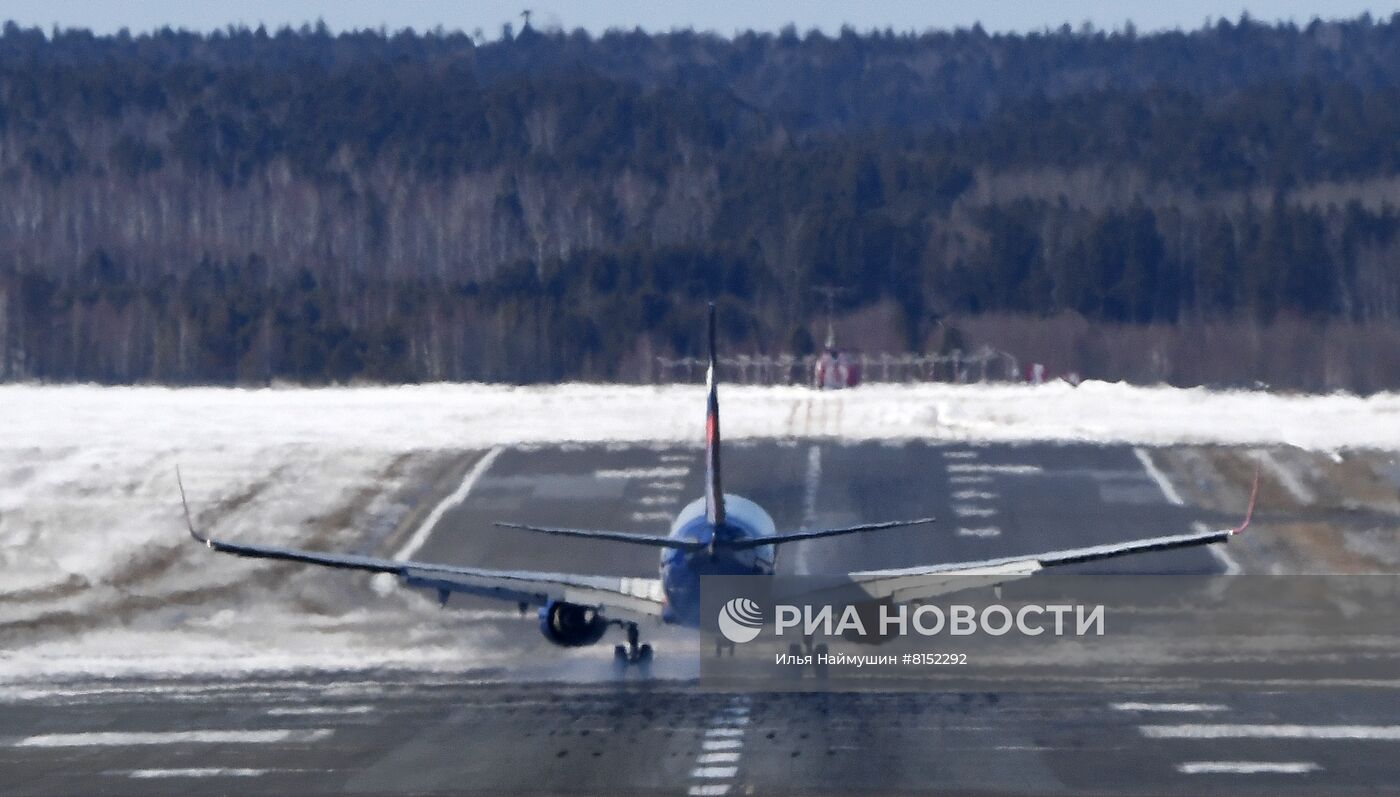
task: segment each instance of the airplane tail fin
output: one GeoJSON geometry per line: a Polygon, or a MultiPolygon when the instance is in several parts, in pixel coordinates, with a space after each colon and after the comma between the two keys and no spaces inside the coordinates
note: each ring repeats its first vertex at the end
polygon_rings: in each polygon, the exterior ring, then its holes
{"type": "Polygon", "coordinates": [[[708,322],[709,363],[707,371],[706,473],[705,497],[707,521],[715,527],[725,523],[725,510],[721,479],[720,449],[721,441],[718,397],[717,390],[716,315],[715,305],[710,302],[708,322]]]}

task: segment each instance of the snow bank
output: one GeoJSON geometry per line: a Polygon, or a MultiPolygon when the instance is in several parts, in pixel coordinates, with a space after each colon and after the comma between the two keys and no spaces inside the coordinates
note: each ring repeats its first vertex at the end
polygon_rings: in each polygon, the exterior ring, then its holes
{"type": "MultiPolygon", "coordinates": [[[[543,387],[439,385],[405,387],[247,390],[211,388],[182,389],[11,385],[0,388],[0,445],[6,449],[117,446],[163,451],[298,445],[382,452],[569,441],[698,441],[702,427],[703,393],[699,386],[570,385],[543,387]]],[[[1400,394],[1299,396],[1087,382],[1076,388],[1060,382],[1046,385],[868,385],[849,392],[818,393],[804,388],[724,386],[725,434],[733,439],[808,435],[855,440],[890,439],[1119,442],[1151,445],[1176,443],[1287,444],[1320,451],[1351,447],[1400,448],[1400,394]]]]}

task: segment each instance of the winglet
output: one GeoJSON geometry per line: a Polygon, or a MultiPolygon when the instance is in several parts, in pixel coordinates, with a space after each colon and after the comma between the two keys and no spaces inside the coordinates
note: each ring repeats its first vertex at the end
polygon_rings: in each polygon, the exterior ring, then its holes
{"type": "Polygon", "coordinates": [[[189,533],[195,540],[204,544],[208,547],[212,547],[211,541],[206,537],[202,535],[195,529],[183,486],[180,470],[178,465],[176,465],[177,484],[179,489],[184,515],[189,533]]]}
{"type": "Polygon", "coordinates": [[[1239,534],[1246,530],[1250,524],[1255,508],[1260,486],[1260,470],[1257,462],[1256,466],[1250,500],[1248,506],[1246,515],[1241,525],[1231,530],[1231,535],[1239,534]]]}

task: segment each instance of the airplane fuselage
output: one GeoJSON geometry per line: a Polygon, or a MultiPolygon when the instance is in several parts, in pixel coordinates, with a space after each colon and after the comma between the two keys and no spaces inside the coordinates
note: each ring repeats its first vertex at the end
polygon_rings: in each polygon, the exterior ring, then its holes
{"type": "MultiPolygon", "coordinates": [[[[667,601],[662,617],[665,622],[698,628],[700,621],[700,585],[702,576],[769,575],[774,571],[775,546],[767,545],[739,550],[720,547],[714,550],[689,551],[678,549],[664,549],[661,555],[660,576],[667,601]]],[[[741,496],[725,494],[726,518],[718,527],[706,519],[705,498],[696,499],[681,510],[672,524],[669,537],[694,541],[707,545],[718,535],[719,539],[749,539],[774,535],[774,521],[759,505],[741,496]]]]}

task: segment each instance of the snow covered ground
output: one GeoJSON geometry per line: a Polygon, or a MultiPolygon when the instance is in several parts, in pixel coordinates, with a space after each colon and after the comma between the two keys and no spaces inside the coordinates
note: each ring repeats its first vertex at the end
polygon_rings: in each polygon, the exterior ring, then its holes
{"type": "MultiPolygon", "coordinates": [[[[444,623],[429,602],[404,591],[389,592],[367,607],[344,597],[345,582],[309,575],[292,583],[265,583],[267,567],[230,559],[213,568],[184,535],[173,473],[179,463],[199,521],[221,535],[353,549],[376,530],[399,523],[409,510],[396,495],[454,452],[498,446],[563,442],[693,441],[699,445],[704,394],[700,386],[641,387],[580,385],[517,388],[479,385],[361,388],[239,390],[12,385],[0,387],[0,681],[75,673],[184,672],[205,669],[261,670],[303,666],[451,666],[495,663],[497,625],[444,623]]],[[[1296,396],[1140,387],[1089,382],[1075,389],[1067,385],[871,385],[845,393],[817,393],[801,388],[724,387],[724,432],[727,438],[820,437],[844,440],[1089,441],[1159,445],[1178,443],[1285,444],[1320,452],[1359,447],[1400,450],[1400,396],[1296,396]]]]}

